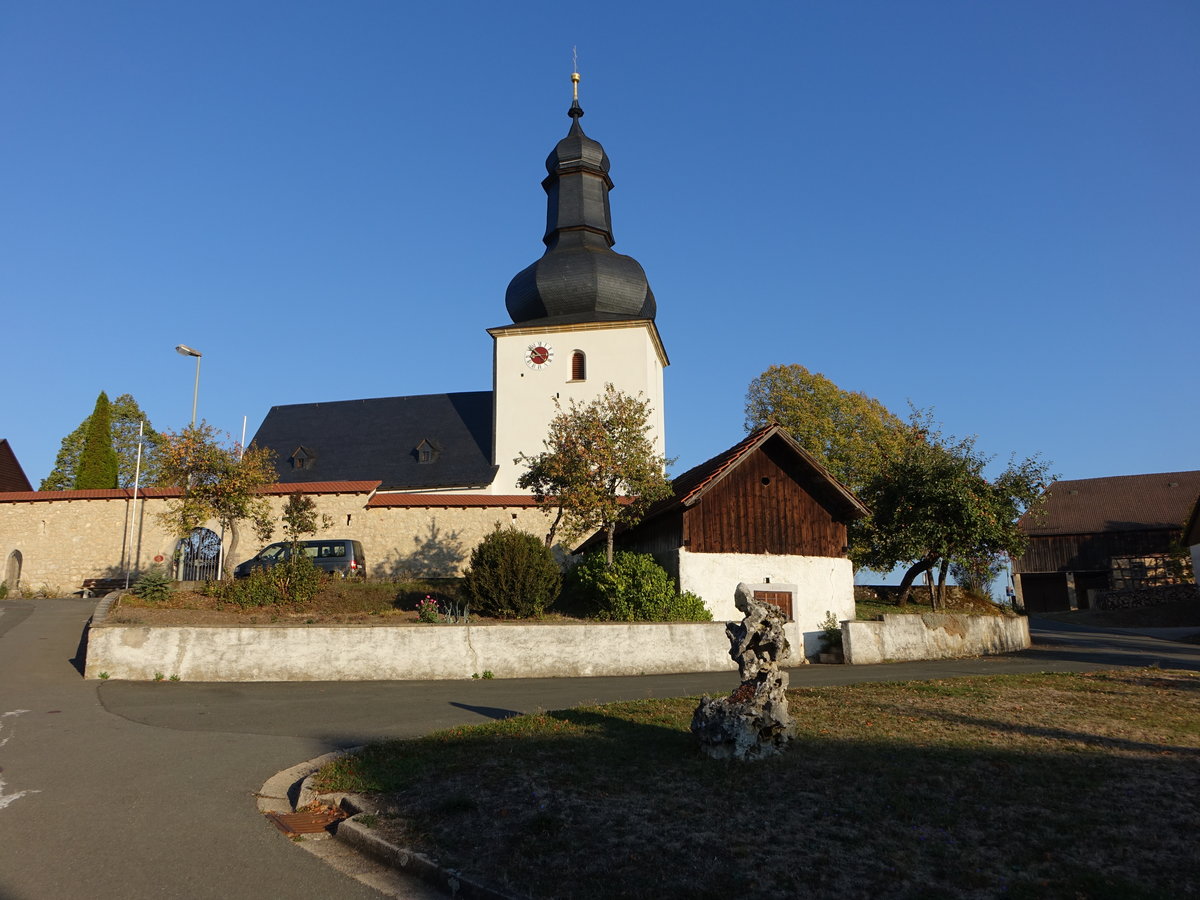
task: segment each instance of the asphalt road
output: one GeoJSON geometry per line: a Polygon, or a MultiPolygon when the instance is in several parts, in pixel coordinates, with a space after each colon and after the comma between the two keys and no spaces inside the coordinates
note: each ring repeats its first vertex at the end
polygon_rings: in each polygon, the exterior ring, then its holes
{"type": "MultiPolygon", "coordinates": [[[[0,601],[0,900],[279,897],[378,898],[378,894],[293,846],[258,814],[253,793],[275,772],[334,749],[378,738],[414,736],[449,725],[478,722],[512,713],[623,699],[725,691],[735,686],[733,673],[619,678],[421,682],[227,684],[88,682],[80,677],[81,638],[95,600],[0,601]]],[[[1200,670],[1200,646],[1045,622],[1035,627],[1035,649],[1011,656],[865,667],[809,666],[792,670],[792,686],[1041,671],[1082,671],[1126,664],[1200,670]]]]}

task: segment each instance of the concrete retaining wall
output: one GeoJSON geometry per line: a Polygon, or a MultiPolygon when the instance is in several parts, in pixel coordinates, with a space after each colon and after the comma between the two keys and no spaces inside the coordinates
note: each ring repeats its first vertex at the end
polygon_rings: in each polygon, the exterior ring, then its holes
{"type": "Polygon", "coordinates": [[[1004,653],[1029,648],[1031,644],[1028,623],[1026,617],[989,616],[931,613],[927,614],[886,614],[881,622],[842,622],[843,646],[846,663],[869,664],[898,661],[977,656],[1004,653]]]}
{"type": "MultiPolygon", "coordinates": [[[[634,675],[736,670],[722,623],[608,623],[519,625],[289,626],[174,627],[100,623],[92,625],[88,638],[86,676],[136,680],[176,676],[185,681],[332,681],[461,679],[490,670],[496,678],[634,675]]],[[[787,635],[794,648],[804,646],[804,637],[793,622],[787,635]]]]}

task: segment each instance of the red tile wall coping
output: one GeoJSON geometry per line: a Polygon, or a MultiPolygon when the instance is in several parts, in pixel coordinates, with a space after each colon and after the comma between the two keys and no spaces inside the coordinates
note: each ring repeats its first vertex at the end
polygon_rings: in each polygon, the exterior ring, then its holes
{"type": "Polygon", "coordinates": [[[437,494],[397,493],[377,493],[368,502],[367,507],[452,508],[488,508],[503,507],[532,508],[537,506],[536,500],[530,495],[437,494]]]}
{"type": "MultiPolygon", "coordinates": [[[[0,503],[69,501],[82,500],[123,500],[132,499],[134,492],[132,488],[83,490],[12,492],[0,492],[0,503]]],[[[263,488],[262,493],[273,495],[284,495],[292,493],[321,494],[371,493],[378,488],[381,482],[377,481],[336,481],[295,484],[274,484],[263,488]]],[[[140,498],[169,498],[181,496],[181,488],[162,488],[148,487],[139,489],[136,495],[140,498]]]]}

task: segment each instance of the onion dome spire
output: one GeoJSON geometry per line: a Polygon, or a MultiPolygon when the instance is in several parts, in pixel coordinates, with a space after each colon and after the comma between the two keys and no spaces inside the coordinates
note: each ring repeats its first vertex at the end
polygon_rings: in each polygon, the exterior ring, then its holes
{"type": "Polygon", "coordinates": [[[545,320],[580,322],[654,318],[657,306],[641,265],[631,257],[614,252],[608,193],[614,185],[609,176],[610,161],[600,143],[586,136],[579,122],[584,113],[578,99],[579,73],[572,72],[573,100],[567,114],[572,122],[567,136],[560,140],[546,160],[548,175],[541,183],[548,196],[544,256],[512,278],[506,293],[506,307],[515,324],[533,324],[545,320]]]}

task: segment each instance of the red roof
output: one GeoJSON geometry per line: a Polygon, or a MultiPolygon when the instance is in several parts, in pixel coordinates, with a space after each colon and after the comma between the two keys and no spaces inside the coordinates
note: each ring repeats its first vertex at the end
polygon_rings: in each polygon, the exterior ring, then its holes
{"type": "Polygon", "coordinates": [[[423,493],[377,493],[368,502],[368,507],[420,508],[489,508],[508,507],[531,508],[538,506],[536,500],[530,495],[445,494],[423,493]]]}
{"type": "Polygon", "coordinates": [[[264,488],[263,493],[281,495],[297,493],[308,494],[372,493],[382,484],[379,480],[361,480],[359,481],[336,481],[310,482],[287,484],[274,484],[264,488]]]}
{"type": "MultiPolygon", "coordinates": [[[[42,502],[103,499],[122,500],[132,499],[134,492],[132,488],[78,490],[0,492],[0,502],[42,502]]],[[[336,481],[295,484],[272,484],[262,489],[262,493],[273,495],[283,495],[295,493],[313,494],[372,493],[381,483],[376,481],[336,481]]],[[[138,498],[168,498],[182,496],[182,489],[175,487],[162,488],[148,487],[137,490],[138,498]]]]}
{"type": "Polygon", "coordinates": [[[1080,534],[1150,530],[1179,529],[1186,523],[1200,496],[1200,471],[1177,472],[1056,481],[1047,488],[1039,512],[1027,513],[1020,521],[1022,530],[1031,535],[1080,534]]]}

